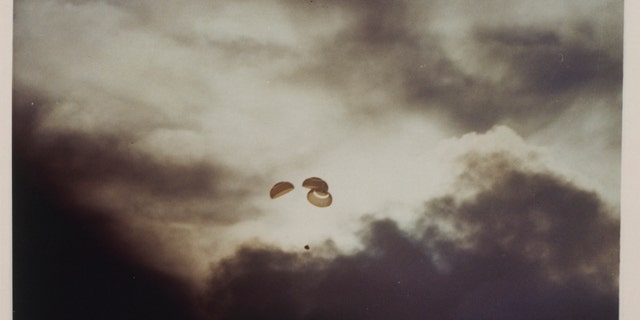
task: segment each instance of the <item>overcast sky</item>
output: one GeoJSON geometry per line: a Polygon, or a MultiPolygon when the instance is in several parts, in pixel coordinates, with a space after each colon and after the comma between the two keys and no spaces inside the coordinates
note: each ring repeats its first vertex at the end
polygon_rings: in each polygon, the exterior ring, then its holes
{"type": "Polygon", "coordinates": [[[622,1],[381,1],[191,1],[178,3],[153,1],[21,1],[14,3],[14,161],[64,210],[56,211],[93,230],[117,253],[189,293],[182,303],[193,318],[347,319],[514,319],[617,319],[620,157],[622,98],[622,1]],[[302,180],[315,175],[326,180],[334,200],[329,208],[316,208],[306,201],[302,180]],[[269,188],[278,181],[291,181],[297,188],[278,199],[269,199],[269,188]]]}

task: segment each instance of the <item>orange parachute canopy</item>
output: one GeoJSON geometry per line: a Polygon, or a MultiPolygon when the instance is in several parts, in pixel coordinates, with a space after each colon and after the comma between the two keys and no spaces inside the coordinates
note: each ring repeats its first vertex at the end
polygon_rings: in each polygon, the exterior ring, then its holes
{"type": "Polygon", "coordinates": [[[303,181],[303,182],[302,186],[313,190],[317,190],[325,193],[328,192],[328,187],[327,183],[323,180],[319,178],[315,177],[311,177],[303,181]]]}
{"type": "Polygon", "coordinates": [[[318,207],[328,207],[332,202],[332,197],[330,193],[315,189],[313,189],[308,192],[307,197],[308,201],[312,204],[318,207]]]}
{"type": "MultiPolygon", "coordinates": [[[[331,205],[332,201],[332,197],[328,190],[328,184],[323,180],[317,177],[311,177],[304,180],[302,184],[303,187],[310,189],[307,195],[307,200],[316,207],[327,207],[331,205]]],[[[292,183],[286,181],[282,181],[275,184],[270,191],[270,197],[273,199],[277,198],[295,189],[292,183]]]]}
{"type": "Polygon", "coordinates": [[[285,181],[284,181],[276,183],[271,189],[270,192],[270,197],[273,199],[277,198],[293,190],[294,188],[293,184],[289,182],[285,181]]]}

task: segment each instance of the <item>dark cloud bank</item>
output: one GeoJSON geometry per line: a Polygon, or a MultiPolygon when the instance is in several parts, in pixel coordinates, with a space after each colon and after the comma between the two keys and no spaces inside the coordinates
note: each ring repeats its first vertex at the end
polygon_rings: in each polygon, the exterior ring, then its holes
{"type": "MultiPolygon", "coordinates": [[[[249,191],[243,189],[220,191],[220,185],[234,174],[225,167],[203,161],[184,163],[175,163],[158,158],[154,155],[136,150],[133,145],[141,132],[85,133],[72,130],[50,130],[44,134],[41,130],[42,119],[51,109],[53,102],[40,94],[31,92],[20,87],[15,87],[13,93],[13,119],[14,163],[19,163],[33,171],[41,182],[50,187],[55,195],[73,203],[97,207],[105,206],[96,204],[89,191],[97,187],[109,185],[121,190],[122,194],[135,193],[140,198],[145,197],[156,203],[165,204],[199,201],[211,203],[220,202],[223,197],[230,199],[243,198],[249,191]]],[[[163,214],[151,214],[147,218],[171,221],[194,221],[202,219],[219,223],[233,223],[251,214],[240,214],[232,210],[205,211],[201,210],[191,210],[186,206],[163,214]]],[[[119,201],[131,204],[135,198],[126,198],[119,201]]],[[[114,209],[96,208],[101,211],[114,209]]]]}
{"type": "MultiPolygon", "coordinates": [[[[362,235],[363,249],[351,254],[339,254],[331,258],[316,257],[312,253],[328,249],[320,247],[290,252],[267,246],[246,246],[213,267],[204,292],[196,294],[178,280],[139,264],[139,257],[127,256],[125,246],[112,234],[110,215],[79,204],[63,189],[56,189],[62,178],[52,179],[50,185],[39,174],[62,171],[56,165],[82,155],[83,160],[70,167],[67,179],[103,179],[119,177],[123,167],[138,169],[135,161],[118,153],[102,152],[85,138],[75,137],[69,150],[51,150],[49,167],[34,166],[29,143],[30,123],[37,123],[37,113],[15,112],[18,122],[15,150],[14,204],[14,269],[15,319],[27,319],[44,316],[51,319],[135,319],[151,317],[155,319],[538,319],[618,319],[618,291],[619,223],[595,193],[584,190],[551,173],[527,170],[521,161],[501,153],[488,155],[468,154],[461,159],[465,169],[460,175],[459,184],[469,196],[447,195],[426,202],[422,216],[411,230],[403,230],[392,220],[365,221],[362,235]],[[82,164],[89,159],[111,163],[106,173],[85,173],[82,164]]],[[[162,180],[166,175],[154,173],[158,165],[151,162],[151,166],[138,170],[137,183],[145,183],[147,176],[162,180]]],[[[176,174],[215,176],[213,169],[202,170],[158,167],[176,174]]],[[[199,187],[213,192],[214,186],[196,183],[199,187]]],[[[169,195],[173,191],[160,189],[153,192],[169,195]]],[[[181,182],[168,179],[168,188],[181,182]]]]}
{"type": "MultiPolygon", "coordinates": [[[[617,41],[613,46],[603,46],[597,37],[604,33],[606,37],[613,38],[622,33],[621,20],[607,30],[592,21],[577,19],[561,21],[569,26],[563,31],[556,25],[506,23],[493,25],[478,23],[464,34],[466,46],[463,50],[465,58],[481,65],[480,72],[469,73],[444,50],[442,36],[429,29],[429,22],[438,11],[424,8],[418,19],[410,1],[341,1],[339,8],[350,16],[349,25],[334,38],[319,45],[320,62],[303,69],[302,74],[312,73],[325,84],[357,101],[373,91],[390,92],[415,108],[440,115],[452,126],[463,132],[471,130],[484,131],[499,123],[509,123],[519,131],[531,132],[543,127],[581,97],[604,97],[610,101],[611,111],[619,114],[621,105],[619,101],[622,85],[622,41],[617,41]],[[489,79],[481,73],[493,74],[495,70],[505,70],[500,79],[489,79]]],[[[434,6],[424,3],[425,8],[434,6]]]]}
{"type": "Polygon", "coordinates": [[[190,165],[179,165],[160,161],[151,155],[136,152],[129,146],[136,140],[131,134],[119,133],[88,134],[69,130],[58,130],[44,134],[37,132],[41,124],[41,119],[50,108],[46,105],[52,103],[38,94],[24,93],[20,90],[14,90],[13,113],[15,150],[21,161],[26,161],[46,175],[48,180],[60,184],[57,186],[69,188],[80,183],[87,183],[91,181],[102,184],[112,181],[120,181],[124,184],[137,186],[141,189],[147,189],[159,196],[168,196],[177,198],[209,196],[216,193],[215,181],[225,174],[221,170],[209,164],[201,163],[190,165]]]}
{"type": "Polygon", "coordinates": [[[49,186],[45,186],[34,172],[22,164],[14,162],[13,181],[13,243],[12,262],[13,284],[13,319],[178,319],[189,319],[191,314],[187,297],[188,289],[184,284],[168,275],[156,272],[139,263],[139,259],[124,254],[123,247],[117,245],[112,233],[113,222],[102,212],[95,212],[95,209],[74,205],[56,195],[49,186]]]}
{"type": "MultiPolygon", "coordinates": [[[[75,183],[98,183],[105,179],[131,179],[131,171],[136,171],[141,184],[169,179],[166,172],[158,175],[152,171],[159,169],[157,164],[148,167],[108,148],[121,139],[94,139],[77,134],[56,134],[43,139],[36,138],[35,129],[39,124],[39,104],[31,105],[30,101],[38,101],[37,94],[29,96],[34,100],[27,100],[24,95],[14,92],[13,124],[12,229],[13,319],[188,319],[191,315],[187,298],[189,290],[183,283],[171,276],[151,269],[116,235],[120,222],[112,212],[84,201],[78,195],[75,183]]],[[[169,188],[181,182],[167,181],[169,188]]],[[[177,173],[167,166],[167,171],[177,173]]],[[[159,193],[169,192],[160,188],[159,193]]]]}
{"type": "MultiPolygon", "coordinates": [[[[411,232],[400,229],[393,220],[370,221],[363,236],[364,250],[330,259],[314,258],[305,253],[293,253],[267,247],[246,247],[220,264],[209,281],[209,289],[201,300],[201,314],[208,319],[618,319],[617,275],[619,226],[595,194],[580,189],[551,174],[530,172],[512,167],[496,167],[487,174],[470,164],[468,172],[475,177],[482,176],[484,184],[475,195],[467,199],[445,196],[427,202],[423,218],[411,232]],[[451,226],[456,233],[450,233],[437,226],[438,221],[451,226]]],[[[501,155],[490,157],[469,156],[468,162],[481,161],[504,165],[508,159],[501,155]]]]}

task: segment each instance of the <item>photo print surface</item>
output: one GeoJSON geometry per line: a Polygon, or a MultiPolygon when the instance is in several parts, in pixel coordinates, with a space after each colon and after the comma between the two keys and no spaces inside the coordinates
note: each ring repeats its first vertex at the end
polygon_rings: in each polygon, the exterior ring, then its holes
{"type": "Polygon", "coordinates": [[[620,168],[622,104],[623,0],[504,1],[266,0],[218,1],[22,0],[14,2],[13,75],[13,317],[22,319],[618,319],[618,279],[620,220],[620,168]]]}

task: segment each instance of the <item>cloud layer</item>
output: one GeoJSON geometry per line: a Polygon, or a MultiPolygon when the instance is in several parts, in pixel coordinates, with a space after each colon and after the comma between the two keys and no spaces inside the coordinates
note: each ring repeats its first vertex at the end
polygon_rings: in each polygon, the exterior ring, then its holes
{"type": "Polygon", "coordinates": [[[478,314],[493,318],[531,317],[615,318],[617,279],[622,47],[622,1],[488,1],[472,5],[464,1],[190,1],[178,4],[154,1],[23,0],[15,3],[13,133],[14,161],[33,175],[43,193],[55,199],[79,228],[89,226],[114,247],[115,254],[129,257],[161,279],[175,279],[197,297],[198,312],[205,318],[271,317],[280,319],[353,318],[417,318],[466,319],[478,314]],[[327,208],[314,208],[306,202],[299,183],[314,175],[328,182],[334,202],[327,208]],[[297,189],[274,201],[268,197],[269,188],[277,181],[292,181],[297,189]]]}
{"type": "MultiPolygon", "coordinates": [[[[546,319],[560,315],[567,319],[617,319],[617,297],[618,223],[607,214],[606,209],[595,194],[581,190],[551,174],[528,172],[512,168],[501,168],[490,173],[471,164],[465,174],[481,176],[488,187],[480,187],[475,196],[462,199],[455,195],[448,195],[428,201],[420,225],[412,231],[402,230],[392,219],[374,220],[366,223],[362,238],[364,248],[356,253],[325,259],[302,253],[287,252],[271,247],[245,247],[216,267],[202,305],[205,318],[218,319],[256,318],[265,319],[315,319],[338,318],[361,319],[423,319],[427,317],[442,319],[475,319],[479,317],[490,317],[496,319],[546,319]]],[[[502,155],[495,155],[494,159],[469,157],[469,161],[489,162],[491,166],[509,163],[502,155]]]]}

